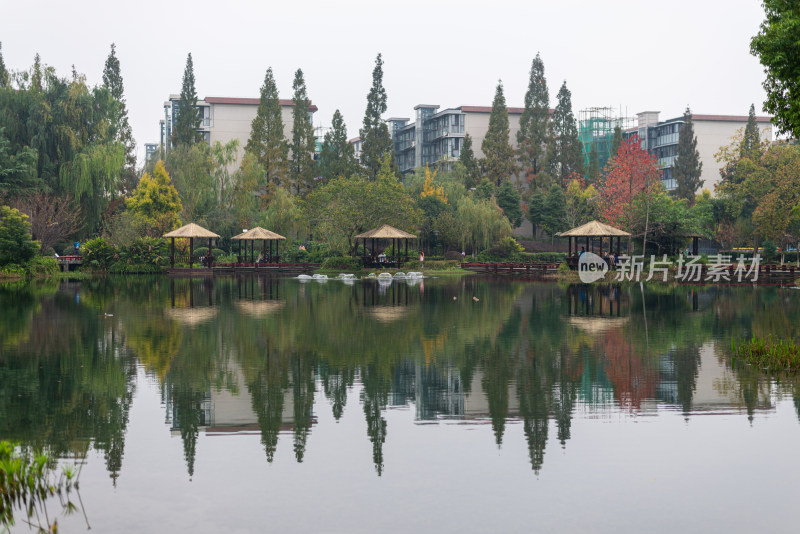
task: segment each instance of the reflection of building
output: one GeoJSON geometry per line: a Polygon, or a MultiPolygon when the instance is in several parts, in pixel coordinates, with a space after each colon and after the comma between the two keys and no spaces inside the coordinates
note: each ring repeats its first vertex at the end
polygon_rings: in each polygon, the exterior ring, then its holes
{"type": "MultiPolygon", "coordinates": [[[[740,412],[748,410],[773,410],[769,387],[759,394],[753,395],[749,407],[743,395],[741,381],[726,362],[720,361],[715,353],[714,343],[710,342],[694,349],[697,358],[696,375],[690,401],[692,412],[714,413],[725,412],[740,412]]],[[[675,349],[662,360],[661,378],[658,390],[658,398],[663,402],[676,405],[682,405],[681,394],[679,390],[686,377],[680,375],[680,354],[671,354],[678,350],[675,349]]]]}
{"type": "MultiPolygon", "coordinates": [[[[258,417],[253,408],[253,401],[240,366],[230,363],[225,373],[228,382],[224,388],[212,388],[203,394],[199,404],[199,420],[198,429],[204,430],[206,434],[249,433],[260,433],[258,417]]],[[[283,400],[281,418],[281,430],[291,430],[294,425],[294,396],[291,388],[286,388],[283,392],[283,400]]],[[[174,434],[178,434],[181,427],[180,416],[173,401],[173,396],[170,392],[171,388],[164,388],[166,403],[166,421],[174,434]]]]}

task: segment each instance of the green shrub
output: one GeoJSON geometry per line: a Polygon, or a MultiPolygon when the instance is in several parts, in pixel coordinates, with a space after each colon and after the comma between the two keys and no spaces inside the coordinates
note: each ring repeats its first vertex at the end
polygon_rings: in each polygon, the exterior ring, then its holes
{"type": "Polygon", "coordinates": [[[129,246],[125,246],[120,248],[118,261],[130,264],[150,265],[159,266],[166,266],[169,261],[169,246],[167,241],[162,238],[141,237],[134,240],[129,246]]]}
{"type": "Polygon", "coordinates": [[[11,264],[24,264],[33,258],[39,250],[39,241],[33,241],[30,232],[30,224],[27,216],[8,206],[0,206],[0,266],[11,264]]]}
{"type": "Polygon", "coordinates": [[[559,266],[558,269],[558,273],[561,274],[565,274],[571,272],[571,270],[566,262],[562,262],[559,266]]]}
{"type": "Polygon", "coordinates": [[[157,274],[163,272],[163,268],[156,264],[129,263],[121,261],[117,261],[108,268],[108,273],[119,274],[157,274]]]}
{"type": "Polygon", "coordinates": [[[521,261],[532,263],[560,263],[565,261],[567,254],[562,252],[549,252],[527,253],[523,252],[521,255],[521,261]]]}
{"type": "Polygon", "coordinates": [[[20,266],[21,265],[11,263],[4,266],[0,267],[0,275],[13,276],[24,276],[26,273],[25,268],[20,266]]]}
{"type": "Polygon", "coordinates": [[[84,260],[84,265],[88,266],[91,270],[106,270],[116,261],[120,259],[119,249],[103,238],[96,238],[83,243],[82,248],[82,253],[84,260]]]}
{"type": "Polygon", "coordinates": [[[354,271],[360,271],[362,268],[362,264],[360,258],[355,258],[343,256],[338,257],[333,257],[327,258],[322,262],[321,267],[322,269],[331,270],[354,271]]]}
{"type": "Polygon", "coordinates": [[[53,257],[48,257],[36,256],[31,261],[26,264],[25,269],[27,275],[33,277],[52,276],[57,274],[60,270],[57,259],[53,257]]]}

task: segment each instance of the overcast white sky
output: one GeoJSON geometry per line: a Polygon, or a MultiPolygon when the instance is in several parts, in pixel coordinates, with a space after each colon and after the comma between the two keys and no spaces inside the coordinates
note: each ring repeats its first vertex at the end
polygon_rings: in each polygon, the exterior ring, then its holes
{"type": "Polygon", "coordinates": [[[502,79],[508,106],[522,106],[532,59],[539,50],[543,59],[553,107],[560,84],[566,79],[575,112],[590,106],[620,107],[631,116],[643,110],[660,110],[662,119],[680,115],[687,105],[700,114],[746,114],[752,102],[761,114],[763,71],[756,58],[749,54],[749,42],[764,17],[760,0],[671,0],[667,2],[619,0],[410,0],[391,2],[376,0],[317,0],[273,2],[140,0],[136,2],[0,0],[0,40],[7,69],[29,69],[36,52],[62,76],[69,76],[73,63],[91,85],[102,83],[102,69],[112,41],[117,45],[130,119],[141,159],[145,142],[158,142],[158,121],[169,93],[179,93],[187,53],[193,53],[198,96],[258,96],[267,66],[272,66],[282,98],[291,98],[294,71],[303,68],[311,100],[319,107],[314,124],[328,126],[335,108],[341,109],[351,137],[359,134],[376,53],[383,53],[388,109],[386,116],[412,117],[415,104],[439,104],[444,108],[465,105],[491,105],[497,80],[502,79]]]}

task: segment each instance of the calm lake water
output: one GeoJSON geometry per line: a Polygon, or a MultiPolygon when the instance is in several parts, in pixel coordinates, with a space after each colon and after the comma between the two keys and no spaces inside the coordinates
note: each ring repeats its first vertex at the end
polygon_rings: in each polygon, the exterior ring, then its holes
{"type": "Polygon", "coordinates": [[[124,532],[435,532],[797,532],[795,504],[800,493],[800,378],[768,375],[731,360],[731,340],[756,335],[799,336],[800,290],[768,287],[645,287],[604,288],[469,277],[402,281],[308,282],[285,278],[219,278],[204,280],[135,277],[25,285],[0,285],[0,437],[48,450],[81,466],[80,493],[84,512],[58,519],[62,532],[124,532]]]}

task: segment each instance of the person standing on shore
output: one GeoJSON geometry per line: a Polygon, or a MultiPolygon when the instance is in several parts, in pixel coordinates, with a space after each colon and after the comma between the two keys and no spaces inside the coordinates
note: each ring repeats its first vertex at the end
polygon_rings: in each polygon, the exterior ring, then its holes
{"type": "Polygon", "coordinates": [[[424,252],[421,251],[419,256],[420,266],[421,269],[424,269],[424,252]]]}

